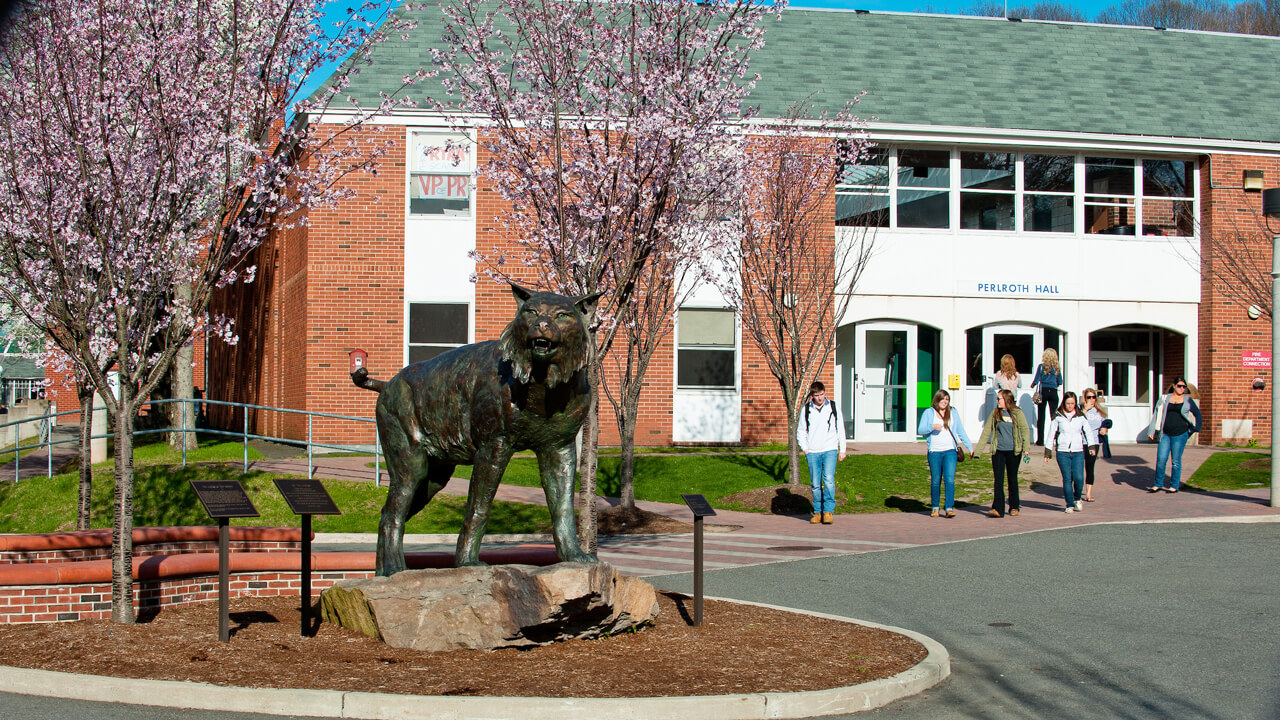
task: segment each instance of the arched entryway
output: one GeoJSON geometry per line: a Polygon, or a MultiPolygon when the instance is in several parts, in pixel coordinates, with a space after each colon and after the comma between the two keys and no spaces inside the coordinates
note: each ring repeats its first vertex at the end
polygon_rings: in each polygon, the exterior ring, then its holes
{"type": "Polygon", "coordinates": [[[1155,403],[1175,376],[1188,375],[1186,352],[1186,334],[1157,326],[1133,324],[1112,326],[1089,333],[1089,376],[1091,385],[1103,392],[1107,399],[1107,408],[1114,425],[1111,432],[1112,442],[1146,442],[1143,431],[1151,419],[1155,403]]]}

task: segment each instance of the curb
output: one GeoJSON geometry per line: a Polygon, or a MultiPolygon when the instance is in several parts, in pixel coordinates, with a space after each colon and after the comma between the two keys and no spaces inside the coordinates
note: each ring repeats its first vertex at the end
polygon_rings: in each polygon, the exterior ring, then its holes
{"type": "Polygon", "coordinates": [[[924,645],[929,654],[920,663],[894,676],[852,686],[804,692],[668,697],[612,698],[491,697],[422,696],[322,690],[243,688],[177,681],[117,678],[0,666],[0,680],[6,692],[64,699],[167,707],[232,712],[372,720],[464,720],[512,716],[513,707],[518,707],[521,720],[599,720],[600,716],[630,720],[683,720],[692,716],[705,720],[762,720],[768,718],[800,718],[850,713],[877,708],[932,687],[950,676],[950,658],[946,648],[932,638],[913,631],[840,616],[724,598],[716,599],[858,624],[902,634],[924,645]]]}

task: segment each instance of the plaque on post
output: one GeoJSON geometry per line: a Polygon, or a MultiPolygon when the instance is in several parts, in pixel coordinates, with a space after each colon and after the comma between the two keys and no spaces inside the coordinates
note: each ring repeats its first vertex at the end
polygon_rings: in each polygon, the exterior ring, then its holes
{"type": "Polygon", "coordinates": [[[312,514],[337,515],[341,513],[320,480],[307,479],[275,478],[273,482],[293,512],[302,518],[301,532],[302,542],[300,568],[301,633],[304,638],[310,635],[311,615],[311,518],[312,514]]]}
{"type": "Polygon", "coordinates": [[[704,530],[703,523],[704,517],[717,515],[715,511],[703,495],[699,494],[682,494],[682,498],[694,515],[694,625],[698,626],[702,624],[703,610],[703,534],[704,530]]]}
{"type": "Polygon", "coordinates": [[[189,480],[190,484],[208,515],[218,520],[219,534],[218,546],[219,558],[219,624],[218,635],[221,642],[229,641],[228,605],[229,601],[229,519],[235,517],[259,517],[259,513],[238,481],[189,480]]]}

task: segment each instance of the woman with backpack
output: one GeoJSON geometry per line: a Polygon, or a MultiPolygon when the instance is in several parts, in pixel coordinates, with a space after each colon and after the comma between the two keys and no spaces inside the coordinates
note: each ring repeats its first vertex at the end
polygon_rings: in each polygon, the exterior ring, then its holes
{"type": "Polygon", "coordinates": [[[1061,471],[1066,514],[1083,510],[1083,503],[1085,452],[1096,455],[1098,440],[1092,426],[1083,413],[1078,411],[1076,393],[1066,392],[1048,428],[1044,462],[1048,463],[1056,449],[1058,466],[1061,471]]]}

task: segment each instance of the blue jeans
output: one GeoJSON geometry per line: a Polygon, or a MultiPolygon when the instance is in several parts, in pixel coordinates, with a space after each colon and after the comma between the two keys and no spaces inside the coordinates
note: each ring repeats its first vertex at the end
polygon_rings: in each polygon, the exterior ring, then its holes
{"type": "Polygon", "coordinates": [[[957,462],[956,452],[953,448],[946,451],[928,452],[927,456],[930,469],[931,508],[939,509],[940,481],[945,480],[945,502],[944,510],[951,510],[954,506],[955,484],[955,474],[957,462]]]}
{"type": "Polygon", "coordinates": [[[806,453],[806,457],[809,467],[809,471],[813,496],[814,513],[833,513],[835,508],[835,473],[838,456],[838,451],[834,449],[827,451],[806,453]]]}
{"type": "Polygon", "coordinates": [[[1074,507],[1075,503],[1081,500],[1083,493],[1085,476],[1084,465],[1084,452],[1058,452],[1056,456],[1062,479],[1064,498],[1067,507],[1074,507]]]}
{"type": "Polygon", "coordinates": [[[1162,433],[1159,438],[1155,471],[1154,487],[1160,488],[1164,485],[1166,461],[1171,460],[1172,467],[1169,487],[1174,490],[1179,489],[1181,477],[1181,464],[1183,452],[1190,436],[1189,431],[1181,434],[1172,436],[1162,433]]]}

